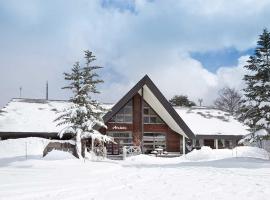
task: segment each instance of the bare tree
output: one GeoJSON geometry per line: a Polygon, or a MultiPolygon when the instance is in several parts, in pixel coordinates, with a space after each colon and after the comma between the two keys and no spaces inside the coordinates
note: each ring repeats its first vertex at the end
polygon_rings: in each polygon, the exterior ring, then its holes
{"type": "Polygon", "coordinates": [[[235,115],[239,110],[241,102],[241,96],[236,89],[227,87],[226,87],[217,92],[219,93],[219,97],[216,99],[214,103],[217,108],[224,111],[228,112],[233,115],[235,115]]]}

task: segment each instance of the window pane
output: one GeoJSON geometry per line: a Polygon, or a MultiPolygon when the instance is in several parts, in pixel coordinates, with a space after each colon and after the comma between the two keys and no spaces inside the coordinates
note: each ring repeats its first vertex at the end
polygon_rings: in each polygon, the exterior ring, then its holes
{"type": "Polygon", "coordinates": [[[144,117],[144,123],[149,123],[149,117],[144,117]]]}
{"type": "Polygon", "coordinates": [[[156,123],[157,122],[157,118],[155,117],[150,117],[150,123],[156,123]]]}
{"type": "Polygon", "coordinates": [[[125,116],[125,122],[132,122],[132,116],[125,116]]]}
{"type": "Polygon", "coordinates": [[[114,123],[114,122],[118,123],[116,122],[123,123],[132,123],[133,119],[132,108],[133,110],[132,105],[132,101],[128,102],[120,111],[119,109],[118,113],[109,121],[114,123]]]}
{"type": "Polygon", "coordinates": [[[153,109],[150,109],[150,115],[156,115],[156,114],[153,109]]]}
{"type": "Polygon", "coordinates": [[[144,108],[144,114],[147,115],[149,114],[149,108],[144,108]]]}
{"type": "Polygon", "coordinates": [[[116,120],[118,122],[124,122],[124,116],[119,114],[115,117],[117,117],[116,120]]]}
{"type": "Polygon", "coordinates": [[[159,116],[158,118],[157,116],[157,123],[164,123],[159,116]]]}
{"type": "Polygon", "coordinates": [[[127,114],[131,114],[132,112],[132,107],[125,107],[124,109],[124,113],[127,114]]]}
{"type": "Polygon", "coordinates": [[[157,123],[161,124],[165,123],[162,120],[150,106],[146,103],[145,102],[144,109],[144,123],[157,124],[157,123]]]}

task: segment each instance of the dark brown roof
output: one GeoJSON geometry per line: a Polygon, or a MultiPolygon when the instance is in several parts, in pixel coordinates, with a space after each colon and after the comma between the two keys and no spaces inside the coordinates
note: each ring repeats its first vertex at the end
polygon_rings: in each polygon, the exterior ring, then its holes
{"type": "Polygon", "coordinates": [[[157,98],[163,106],[175,121],[181,128],[189,138],[195,138],[194,134],[182,119],[171,105],[160,91],[152,81],[149,77],[148,75],[145,75],[133,88],[116,103],[109,112],[105,114],[103,118],[105,123],[107,123],[124,105],[136,94],[137,94],[140,89],[145,85],[146,85],[157,98]]]}

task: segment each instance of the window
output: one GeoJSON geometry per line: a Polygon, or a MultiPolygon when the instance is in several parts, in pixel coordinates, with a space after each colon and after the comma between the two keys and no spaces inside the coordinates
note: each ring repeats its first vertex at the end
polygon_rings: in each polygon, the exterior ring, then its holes
{"type": "Polygon", "coordinates": [[[110,122],[123,123],[132,123],[133,119],[132,104],[132,100],[131,100],[110,120],[110,122]]]}
{"type": "Polygon", "coordinates": [[[166,149],[166,137],[164,133],[146,132],[145,132],[143,137],[143,141],[144,153],[152,153],[150,152],[157,148],[161,148],[166,149]]]}
{"type": "Polygon", "coordinates": [[[159,117],[153,109],[145,102],[144,103],[144,123],[147,124],[164,124],[163,120],[159,117]]]}
{"type": "Polygon", "coordinates": [[[107,132],[108,136],[110,136],[114,138],[114,141],[118,144],[108,143],[107,146],[108,154],[112,154],[116,155],[124,153],[123,152],[123,146],[132,146],[133,144],[132,133],[130,132],[107,132]]]}

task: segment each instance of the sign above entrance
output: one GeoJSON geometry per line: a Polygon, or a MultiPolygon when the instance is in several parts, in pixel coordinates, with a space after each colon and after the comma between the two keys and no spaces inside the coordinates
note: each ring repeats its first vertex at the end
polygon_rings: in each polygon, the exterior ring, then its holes
{"type": "Polygon", "coordinates": [[[114,130],[127,130],[127,127],[123,126],[116,126],[116,125],[111,128],[114,130]]]}

